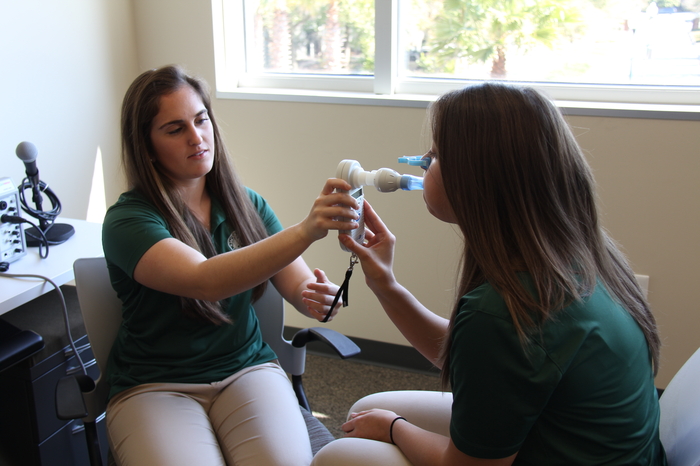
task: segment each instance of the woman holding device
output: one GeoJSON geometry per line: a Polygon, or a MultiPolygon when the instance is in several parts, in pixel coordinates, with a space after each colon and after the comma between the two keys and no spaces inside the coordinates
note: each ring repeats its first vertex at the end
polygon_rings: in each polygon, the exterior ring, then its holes
{"type": "Polygon", "coordinates": [[[109,209],[104,222],[103,245],[112,283],[123,303],[123,321],[110,356],[107,373],[111,391],[107,414],[107,427],[111,448],[119,465],[221,465],[309,465],[312,456],[306,427],[289,380],[275,360],[277,355],[262,341],[259,325],[251,303],[261,295],[268,279],[299,312],[321,321],[329,311],[337,289],[320,270],[311,271],[300,256],[315,241],[326,236],[329,230],[354,229],[357,205],[351,197],[333,190],[351,188],[344,180],[327,181],[305,220],[284,230],[263,197],[244,187],[233,169],[213,115],[205,84],[172,66],[142,73],[127,91],[122,108],[123,161],[130,189],[109,209]]]}
{"type": "Polygon", "coordinates": [[[343,429],[348,437],[330,443],[317,454],[312,465],[551,465],[666,465],[666,459],[658,434],[659,408],[653,379],[659,362],[659,339],[654,318],[626,260],[599,223],[591,171],[558,109],[533,89],[486,83],[445,94],[430,109],[433,145],[424,158],[424,199],[429,212],[440,220],[459,225],[464,241],[458,292],[450,320],[430,312],[397,282],[392,269],[395,238],[369,204],[365,204],[366,244],[357,244],[344,235],[340,241],[359,257],[368,284],[389,317],[416,349],[442,370],[444,385],[451,384],[452,393],[398,392],[371,395],[355,404],[343,429]]]}

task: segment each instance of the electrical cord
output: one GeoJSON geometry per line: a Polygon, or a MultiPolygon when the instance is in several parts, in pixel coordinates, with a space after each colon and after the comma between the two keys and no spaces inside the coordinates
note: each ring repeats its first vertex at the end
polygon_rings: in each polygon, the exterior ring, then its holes
{"type": "Polygon", "coordinates": [[[52,224],[56,217],[61,213],[62,209],[61,203],[56,195],[48,186],[44,181],[39,181],[39,190],[45,194],[52,204],[52,209],[49,211],[37,210],[30,207],[25,197],[25,190],[32,188],[32,185],[28,178],[25,178],[20,185],[18,189],[19,193],[20,201],[23,210],[28,214],[35,218],[52,224]]]}
{"type": "Polygon", "coordinates": [[[78,351],[71,332],[67,307],[64,295],[61,289],[54,281],[47,277],[41,275],[31,274],[13,274],[4,272],[0,272],[0,276],[11,278],[37,278],[45,281],[51,284],[59,295],[62,307],[65,327],[66,334],[69,340],[70,346],[81,368],[82,374],[87,375],[87,370],[78,351]]]}

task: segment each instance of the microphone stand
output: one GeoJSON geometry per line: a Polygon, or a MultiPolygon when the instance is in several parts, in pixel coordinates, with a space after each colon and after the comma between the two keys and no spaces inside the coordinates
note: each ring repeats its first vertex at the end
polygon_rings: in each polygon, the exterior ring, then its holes
{"type": "MultiPolygon", "coordinates": [[[[66,224],[54,223],[48,219],[57,216],[61,209],[59,200],[43,181],[38,183],[29,183],[32,188],[32,201],[37,209],[29,209],[23,201],[23,210],[28,214],[38,219],[41,232],[35,227],[31,227],[25,230],[25,239],[28,247],[38,247],[43,243],[42,232],[49,246],[60,244],[68,240],[75,232],[72,225],[66,224]],[[53,211],[49,213],[44,212],[42,206],[43,200],[41,192],[43,187],[52,203],[53,207],[53,211]]],[[[20,188],[22,202],[24,199],[23,192],[28,183],[24,183],[20,188]]]]}

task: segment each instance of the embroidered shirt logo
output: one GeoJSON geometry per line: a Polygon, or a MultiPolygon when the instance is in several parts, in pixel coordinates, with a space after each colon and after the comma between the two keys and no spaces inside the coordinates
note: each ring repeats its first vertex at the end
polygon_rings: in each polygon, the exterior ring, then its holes
{"type": "Polygon", "coordinates": [[[232,251],[233,250],[240,248],[241,242],[240,244],[240,239],[236,231],[232,232],[227,241],[228,245],[232,251]]]}

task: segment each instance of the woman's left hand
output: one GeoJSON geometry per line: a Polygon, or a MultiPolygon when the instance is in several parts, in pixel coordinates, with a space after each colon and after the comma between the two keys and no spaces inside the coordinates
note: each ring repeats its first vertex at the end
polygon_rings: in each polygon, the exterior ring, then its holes
{"type": "MultiPolygon", "coordinates": [[[[323,270],[315,269],[314,274],[316,281],[307,283],[307,289],[302,292],[303,301],[312,317],[319,321],[323,321],[328,313],[339,288],[339,286],[329,281],[323,270]]],[[[328,321],[332,320],[337,313],[343,302],[339,300],[332,312],[331,316],[328,321]]]]}
{"type": "Polygon", "coordinates": [[[390,433],[391,423],[397,418],[397,414],[391,411],[379,409],[372,409],[356,413],[352,413],[349,420],[340,427],[345,433],[345,437],[356,437],[363,438],[391,443],[390,433]]]}

